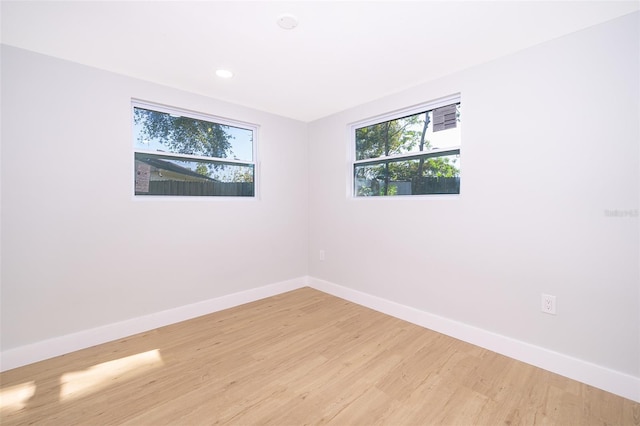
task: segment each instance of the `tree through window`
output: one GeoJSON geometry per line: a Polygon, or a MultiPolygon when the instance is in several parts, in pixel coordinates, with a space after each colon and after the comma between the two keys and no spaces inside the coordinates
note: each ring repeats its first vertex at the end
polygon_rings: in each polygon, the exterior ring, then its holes
{"type": "Polygon", "coordinates": [[[232,122],[201,114],[133,101],[133,129],[135,168],[134,172],[135,186],[135,195],[206,196],[247,196],[251,197],[255,195],[255,169],[254,148],[256,127],[232,122]]]}
{"type": "Polygon", "coordinates": [[[426,104],[394,115],[353,125],[353,133],[355,152],[355,160],[353,164],[354,196],[369,196],[419,195],[426,194],[460,194],[460,103],[459,96],[435,103],[426,104]]]}

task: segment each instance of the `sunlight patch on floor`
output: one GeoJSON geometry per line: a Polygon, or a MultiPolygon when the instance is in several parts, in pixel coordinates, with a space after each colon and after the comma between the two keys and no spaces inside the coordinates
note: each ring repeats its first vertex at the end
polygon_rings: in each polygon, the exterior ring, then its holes
{"type": "Polygon", "coordinates": [[[159,350],[153,350],[110,361],[95,365],[85,370],[66,373],[61,376],[60,401],[64,401],[81,397],[85,395],[93,393],[113,384],[138,376],[151,370],[162,366],[163,362],[159,350]]]}
{"type": "Polygon", "coordinates": [[[0,412],[5,413],[18,411],[24,408],[31,397],[35,394],[36,387],[35,382],[31,381],[21,384],[7,387],[0,390],[0,412]]]}

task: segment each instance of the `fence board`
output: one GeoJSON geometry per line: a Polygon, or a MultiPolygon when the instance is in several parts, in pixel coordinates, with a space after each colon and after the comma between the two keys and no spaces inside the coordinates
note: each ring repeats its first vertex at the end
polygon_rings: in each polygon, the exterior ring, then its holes
{"type": "Polygon", "coordinates": [[[178,196],[254,196],[254,184],[250,182],[205,182],[189,181],[163,180],[161,181],[153,181],[149,182],[149,192],[136,192],[136,195],[155,195],[178,196]]]}

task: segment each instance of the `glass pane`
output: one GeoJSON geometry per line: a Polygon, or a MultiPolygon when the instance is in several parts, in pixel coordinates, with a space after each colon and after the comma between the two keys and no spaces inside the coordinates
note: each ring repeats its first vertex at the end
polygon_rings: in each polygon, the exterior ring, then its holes
{"type": "Polygon", "coordinates": [[[134,140],[135,148],[148,151],[167,152],[221,158],[229,158],[244,161],[253,161],[253,130],[230,126],[183,116],[134,107],[134,140]]]}
{"type": "Polygon", "coordinates": [[[190,196],[254,196],[254,165],[244,165],[228,164],[212,161],[187,161],[165,156],[135,153],[135,195],[167,195],[190,196]]]}
{"type": "Polygon", "coordinates": [[[389,160],[368,164],[354,165],[354,188],[356,196],[384,196],[434,194],[459,194],[460,188],[460,159],[458,154],[440,156],[432,154],[410,159],[393,161],[389,160]]]}
{"type": "Polygon", "coordinates": [[[454,104],[457,120],[454,127],[434,132],[433,125],[433,110],[428,111],[360,128],[355,130],[356,148],[356,160],[377,158],[401,154],[412,153],[457,147],[461,144],[460,133],[459,104],[454,104]]]}

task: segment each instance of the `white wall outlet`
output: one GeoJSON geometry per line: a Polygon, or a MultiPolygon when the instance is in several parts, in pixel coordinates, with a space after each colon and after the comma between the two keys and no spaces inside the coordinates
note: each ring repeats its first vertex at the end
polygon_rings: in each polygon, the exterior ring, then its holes
{"type": "Polygon", "coordinates": [[[556,296],[553,295],[543,294],[541,296],[541,311],[549,314],[556,315],[556,296]]]}
{"type": "Polygon", "coordinates": [[[319,253],[319,259],[320,261],[324,261],[325,259],[325,252],[324,250],[320,250],[319,253]]]}

